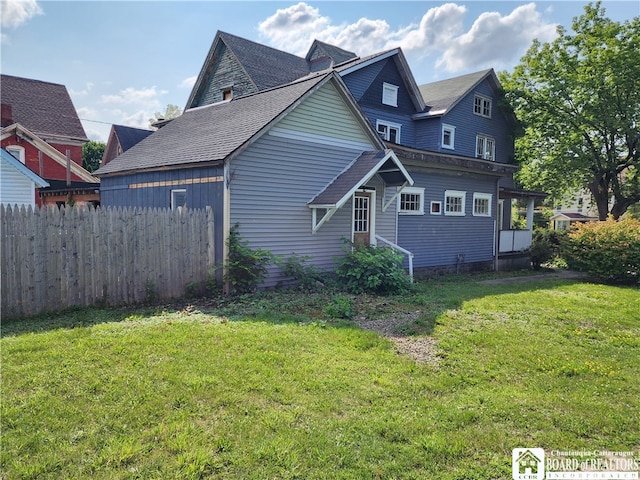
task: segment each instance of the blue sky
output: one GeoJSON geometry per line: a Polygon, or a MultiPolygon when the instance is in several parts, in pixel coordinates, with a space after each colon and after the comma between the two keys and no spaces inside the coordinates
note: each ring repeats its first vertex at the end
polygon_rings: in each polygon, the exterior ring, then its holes
{"type": "MultiPolygon", "coordinates": [[[[149,118],[171,103],[183,108],[217,31],[221,30],[299,55],[304,56],[312,41],[318,39],[352,51],[362,56],[398,46],[402,47],[418,85],[491,67],[497,70],[511,70],[535,38],[545,41],[554,40],[557,24],[570,28],[572,18],[581,14],[587,2],[578,1],[532,2],[500,1],[338,1],[230,1],[72,1],[2,0],[1,71],[6,74],[64,84],[70,93],[88,136],[106,142],[111,123],[147,128],[149,118]]],[[[610,18],[620,22],[640,15],[640,1],[604,1],[602,5],[610,18]]]]}

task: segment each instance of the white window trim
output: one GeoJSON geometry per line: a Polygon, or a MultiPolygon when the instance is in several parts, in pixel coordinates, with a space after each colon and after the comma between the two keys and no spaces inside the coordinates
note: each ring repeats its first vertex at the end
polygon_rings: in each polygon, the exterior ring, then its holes
{"type": "Polygon", "coordinates": [[[398,206],[398,215],[424,215],[424,193],[425,189],[420,187],[404,187],[400,193],[397,204],[398,206]],[[402,210],[401,207],[402,194],[419,195],[420,198],[419,203],[419,210],[402,210]]]}
{"type": "Polygon", "coordinates": [[[451,125],[445,124],[442,125],[441,140],[441,144],[442,148],[454,150],[452,149],[455,149],[455,131],[456,127],[451,125]],[[451,144],[449,145],[445,144],[444,137],[445,139],[445,133],[446,131],[450,131],[451,144]]]}
{"type": "Polygon", "coordinates": [[[184,193],[185,195],[185,204],[186,202],[186,189],[172,189],[170,193],[171,208],[172,210],[179,209],[183,207],[183,205],[177,206],[174,205],[175,200],[174,195],[176,193],[184,193]]]}
{"type": "Polygon", "coordinates": [[[379,131],[379,126],[382,125],[387,127],[387,132],[383,139],[386,141],[392,141],[388,138],[390,138],[388,129],[393,128],[397,130],[396,142],[394,143],[400,144],[401,140],[401,125],[383,120],[378,119],[376,122],[376,132],[379,134],[383,133],[379,131]]]}
{"type": "Polygon", "coordinates": [[[484,134],[477,134],[476,137],[476,158],[479,158],[490,161],[495,161],[495,140],[492,136],[484,134]],[[482,156],[478,156],[478,145],[481,138],[484,144],[483,148],[483,152],[482,156]],[[488,141],[491,141],[492,145],[490,152],[488,152],[486,147],[488,141]],[[489,153],[489,155],[486,154],[489,153]]]}
{"type": "Polygon", "coordinates": [[[443,205],[444,211],[444,215],[449,216],[464,216],[466,215],[465,211],[466,207],[466,191],[446,190],[445,193],[445,197],[443,205]],[[461,198],[461,212],[447,212],[447,197],[457,198],[461,198]]]}
{"type": "Polygon", "coordinates": [[[482,193],[477,193],[477,192],[473,194],[473,216],[486,217],[491,217],[492,205],[492,194],[482,193]],[[488,200],[488,213],[476,213],[476,207],[475,203],[476,199],[488,200]]]}
{"type": "Polygon", "coordinates": [[[476,93],[474,96],[473,113],[476,115],[486,118],[491,118],[492,116],[492,98],[486,96],[481,94],[476,93]],[[481,108],[481,112],[476,112],[475,106],[476,104],[476,99],[481,99],[483,102],[487,102],[489,106],[489,113],[490,114],[486,115],[483,113],[484,107],[484,103],[482,104],[481,108]]]}
{"type": "Polygon", "coordinates": [[[382,98],[382,104],[391,106],[396,107],[398,106],[397,97],[398,99],[398,93],[399,87],[395,85],[384,82],[383,81],[382,98]]]}
{"type": "Polygon", "coordinates": [[[16,158],[23,164],[25,164],[25,148],[21,146],[17,145],[9,145],[4,148],[10,153],[10,154],[16,158]]]}
{"type": "Polygon", "coordinates": [[[440,201],[431,201],[430,204],[430,214],[433,215],[442,215],[442,202],[440,201]],[[438,212],[434,211],[434,205],[438,205],[438,212]]]}

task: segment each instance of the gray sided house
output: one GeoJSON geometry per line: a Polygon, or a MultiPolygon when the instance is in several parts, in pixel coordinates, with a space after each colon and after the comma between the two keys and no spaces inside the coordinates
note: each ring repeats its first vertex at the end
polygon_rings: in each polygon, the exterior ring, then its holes
{"type": "MultiPolygon", "coordinates": [[[[102,205],[172,208],[213,208],[216,236],[215,258],[218,264],[225,260],[224,242],[232,225],[239,224],[241,237],[253,248],[262,248],[285,257],[292,254],[309,256],[312,263],[323,269],[334,268],[334,257],[341,255],[345,239],[373,243],[380,242],[397,243],[397,200],[400,188],[414,183],[392,150],[388,149],[372,129],[338,75],[330,71],[255,93],[190,109],[97,171],[101,179],[102,205]]],[[[277,268],[272,267],[266,286],[275,285],[281,278],[277,268]]]]}
{"type": "Polygon", "coordinates": [[[317,72],[337,72],[374,131],[405,167],[416,184],[398,193],[397,244],[414,254],[415,267],[426,271],[499,267],[499,257],[517,255],[531,243],[531,228],[521,231],[511,230],[511,202],[513,198],[526,198],[528,202],[528,220],[532,220],[534,194],[517,190],[514,186],[513,141],[515,118],[511,112],[501,108],[501,87],[492,69],[418,87],[401,49],[397,48],[365,57],[315,40],[304,59],[224,32],[217,33],[186,107],[198,107],[230,97],[237,98],[317,72]]]}

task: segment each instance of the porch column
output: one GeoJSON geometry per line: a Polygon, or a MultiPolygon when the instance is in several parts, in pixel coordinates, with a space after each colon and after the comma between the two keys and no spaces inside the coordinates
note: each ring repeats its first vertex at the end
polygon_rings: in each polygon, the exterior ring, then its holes
{"type": "Polygon", "coordinates": [[[535,200],[531,197],[527,199],[527,204],[526,225],[526,229],[530,231],[534,230],[533,229],[534,211],[534,206],[535,200]]]}

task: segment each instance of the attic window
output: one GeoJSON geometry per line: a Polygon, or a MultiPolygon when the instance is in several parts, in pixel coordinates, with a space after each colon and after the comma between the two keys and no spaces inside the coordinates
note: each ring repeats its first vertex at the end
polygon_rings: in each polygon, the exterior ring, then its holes
{"type": "Polygon", "coordinates": [[[228,101],[232,99],[233,95],[233,91],[232,87],[227,87],[222,90],[222,100],[224,101],[228,101]]]}
{"type": "Polygon", "coordinates": [[[482,96],[483,95],[476,94],[474,98],[474,114],[489,118],[491,118],[491,110],[492,102],[490,98],[482,96]]]}
{"type": "Polygon", "coordinates": [[[395,107],[399,106],[398,105],[397,100],[399,87],[388,83],[383,83],[382,102],[383,104],[395,107]]]}
{"type": "Polygon", "coordinates": [[[7,152],[8,152],[22,163],[25,164],[25,151],[24,147],[12,145],[6,147],[7,152]]]}

